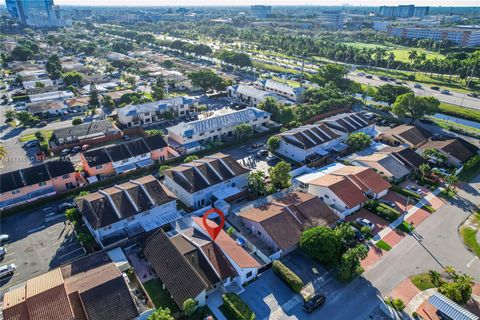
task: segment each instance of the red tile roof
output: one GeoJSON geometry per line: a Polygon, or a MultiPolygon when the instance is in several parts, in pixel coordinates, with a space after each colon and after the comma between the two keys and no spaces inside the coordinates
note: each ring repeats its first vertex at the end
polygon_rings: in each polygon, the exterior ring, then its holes
{"type": "Polygon", "coordinates": [[[335,176],[330,174],[326,174],[310,182],[311,184],[328,188],[340,199],[350,208],[352,208],[363,203],[368,200],[360,189],[350,180],[345,177],[339,176],[335,176]]]}

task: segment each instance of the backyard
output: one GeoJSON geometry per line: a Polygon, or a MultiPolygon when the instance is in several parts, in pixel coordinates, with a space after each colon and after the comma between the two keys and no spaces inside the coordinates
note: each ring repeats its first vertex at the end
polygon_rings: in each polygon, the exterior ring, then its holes
{"type": "Polygon", "coordinates": [[[153,279],[142,284],[143,285],[148,295],[151,299],[153,303],[156,308],[162,307],[163,308],[169,308],[172,313],[175,313],[180,311],[179,307],[176,304],[172,299],[170,295],[167,290],[163,289],[163,284],[160,279],[153,279]]]}

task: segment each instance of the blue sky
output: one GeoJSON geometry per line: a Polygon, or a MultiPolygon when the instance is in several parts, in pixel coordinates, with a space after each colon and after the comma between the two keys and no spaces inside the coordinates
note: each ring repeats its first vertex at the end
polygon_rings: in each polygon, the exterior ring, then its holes
{"type": "MultiPolygon", "coordinates": [[[[369,6],[408,4],[436,6],[479,6],[479,0],[411,0],[404,2],[400,2],[397,0],[348,0],[346,1],[330,0],[245,0],[240,2],[237,0],[178,0],[174,1],[168,0],[54,0],[55,4],[62,5],[86,5],[109,6],[181,6],[210,5],[214,6],[223,5],[231,6],[256,4],[279,5],[341,5],[345,4],[369,6]]],[[[5,1],[0,0],[0,3],[5,1]]]]}

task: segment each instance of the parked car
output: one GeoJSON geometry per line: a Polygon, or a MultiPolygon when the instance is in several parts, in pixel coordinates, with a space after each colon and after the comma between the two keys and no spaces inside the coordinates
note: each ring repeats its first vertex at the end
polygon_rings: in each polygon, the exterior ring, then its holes
{"type": "Polygon", "coordinates": [[[480,97],[480,95],[476,93],[472,92],[470,93],[468,93],[467,96],[476,98],[480,97]]]}
{"type": "Polygon", "coordinates": [[[81,149],[83,151],[84,151],[88,150],[90,146],[87,144],[86,144],[82,146],[81,149]]]}
{"type": "Polygon", "coordinates": [[[422,194],[424,192],[421,189],[416,187],[412,185],[408,185],[406,188],[406,189],[418,194],[422,194]]]}
{"type": "Polygon", "coordinates": [[[14,273],[16,269],[16,265],[12,263],[13,264],[11,264],[0,266],[0,277],[10,276],[14,273]]]}
{"type": "Polygon", "coordinates": [[[391,207],[392,208],[396,208],[396,204],[394,202],[384,199],[380,199],[379,202],[387,205],[391,207]]]}
{"type": "Polygon", "coordinates": [[[431,125],[434,124],[434,121],[427,119],[420,119],[419,121],[423,123],[431,125]]]}
{"type": "Polygon", "coordinates": [[[383,81],[389,81],[389,78],[385,76],[379,76],[379,79],[383,81]]]}
{"type": "Polygon", "coordinates": [[[6,254],[7,252],[7,251],[4,247],[0,247],[0,260],[2,260],[6,254]]]}
{"type": "Polygon", "coordinates": [[[63,149],[60,154],[60,156],[64,157],[65,156],[71,153],[71,150],[69,149],[63,149]]]}
{"type": "Polygon", "coordinates": [[[359,242],[363,242],[365,239],[364,235],[356,228],[353,226],[351,226],[351,227],[354,232],[355,236],[355,240],[359,242]]]}
{"type": "Polygon", "coordinates": [[[433,87],[429,87],[433,90],[439,91],[440,89],[440,87],[436,86],[431,86],[433,87]]]}
{"type": "Polygon", "coordinates": [[[361,72],[357,73],[358,76],[365,76],[365,73],[361,72]]]}
{"type": "Polygon", "coordinates": [[[264,147],[264,144],[260,143],[254,143],[252,146],[252,148],[259,148],[264,147]]]}
{"type": "Polygon", "coordinates": [[[273,162],[278,160],[279,158],[277,156],[273,155],[266,158],[267,163],[268,162],[273,162]]]}
{"type": "Polygon", "coordinates": [[[396,123],[392,123],[388,126],[391,128],[394,128],[398,126],[398,124],[396,123]]]}
{"type": "Polygon", "coordinates": [[[306,301],[303,305],[303,310],[308,313],[310,313],[312,312],[319,307],[324,304],[326,300],[326,296],[322,294],[315,294],[315,295],[306,301]]]}
{"type": "Polygon", "coordinates": [[[432,171],[437,171],[441,173],[443,175],[447,175],[450,173],[444,168],[432,168],[432,171]]]}
{"type": "Polygon", "coordinates": [[[374,77],[371,75],[366,75],[365,77],[369,79],[372,79],[374,77]]]}
{"type": "Polygon", "coordinates": [[[49,123],[46,121],[40,121],[37,125],[37,127],[43,127],[47,125],[49,123]]]}
{"type": "Polygon", "coordinates": [[[74,208],[75,206],[75,204],[70,202],[65,202],[61,204],[57,207],[57,211],[60,213],[61,213],[65,212],[68,209],[74,208]]]}
{"type": "Polygon", "coordinates": [[[126,134],[122,136],[122,139],[126,141],[129,141],[131,138],[127,135],[126,134]]]}
{"type": "Polygon", "coordinates": [[[0,244],[4,243],[9,241],[10,238],[9,235],[5,234],[0,234],[0,244]]]}
{"type": "Polygon", "coordinates": [[[375,227],[375,226],[372,222],[365,218],[358,218],[354,221],[357,223],[363,226],[365,226],[373,230],[375,227]]]}
{"type": "Polygon", "coordinates": [[[442,90],[441,89],[441,94],[450,95],[450,91],[446,89],[442,90]]]}
{"type": "Polygon", "coordinates": [[[414,83],[414,88],[422,88],[422,85],[417,83],[415,85],[414,83]]]}
{"type": "Polygon", "coordinates": [[[71,151],[73,152],[71,153],[77,153],[83,148],[80,146],[77,146],[73,147],[71,151]]]}
{"type": "Polygon", "coordinates": [[[262,149],[258,151],[257,154],[258,157],[263,157],[268,156],[268,150],[264,149],[262,149]]]}

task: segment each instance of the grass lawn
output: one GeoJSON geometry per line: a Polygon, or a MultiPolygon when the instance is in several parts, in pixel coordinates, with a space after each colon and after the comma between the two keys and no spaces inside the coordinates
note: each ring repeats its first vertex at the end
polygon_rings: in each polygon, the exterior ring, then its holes
{"type": "MultiPolygon", "coordinates": [[[[20,142],[26,142],[28,141],[37,139],[34,132],[29,134],[26,134],[21,136],[19,139],[20,142]]],[[[41,132],[45,140],[45,141],[49,141],[52,135],[53,131],[54,130],[39,130],[39,132],[41,132]]]]}
{"type": "Polygon", "coordinates": [[[167,290],[164,290],[162,285],[163,285],[160,279],[153,279],[143,284],[147,292],[156,308],[162,307],[163,308],[168,307],[172,313],[180,311],[179,308],[173,300],[167,290]]]}
{"type": "Polygon", "coordinates": [[[476,237],[476,233],[479,231],[469,227],[463,227],[460,231],[462,237],[466,246],[470,248],[470,249],[476,256],[480,257],[480,244],[477,242],[476,237]]]}
{"type": "Polygon", "coordinates": [[[272,80],[274,80],[281,83],[285,83],[295,88],[300,87],[300,82],[292,80],[287,80],[277,77],[272,77],[272,80]]]}
{"type": "Polygon", "coordinates": [[[453,198],[456,194],[457,193],[453,190],[451,190],[447,191],[446,189],[444,189],[437,195],[440,197],[447,199],[453,198]]]}
{"type": "Polygon", "coordinates": [[[418,54],[423,53],[427,54],[426,55],[427,59],[432,59],[434,58],[441,59],[445,58],[445,56],[439,53],[434,52],[419,48],[417,48],[399,47],[389,51],[388,53],[393,52],[395,56],[395,60],[403,62],[411,62],[408,58],[409,52],[413,50],[416,50],[418,54]]]}
{"type": "Polygon", "coordinates": [[[387,251],[391,250],[392,248],[389,244],[382,240],[379,240],[375,245],[379,248],[384,250],[387,251]]]}
{"type": "Polygon", "coordinates": [[[463,107],[442,102],[439,107],[440,109],[440,113],[441,113],[453,116],[478,122],[480,122],[480,110],[463,107]]]}
{"type": "Polygon", "coordinates": [[[269,71],[280,73],[285,73],[300,74],[300,71],[294,70],[295,69],[285,68],[281,66],[273,65],[257,61],[253,61],[253,67],[264,70],[269,71]]]}
{"type": "Polygon", "coordinates": [[[415,286],[420,290],[425,290],[436,287],[432,282],[428,273],[424,273],[416,275],[410,277],[410,279],[415,286]]]}
{"type": "Polygon", "coordinates": [[[184,316],[179,317],[178,320],[202,320],[206,319],[207,316],[211,316],[215,319],[216,319],[213,314],[213,313],[208,306],[205,306],[197,308],[194,314],[188,317],[186,315],[184,316]]]}
{"type": "Polygon", "coordinates": [[[435,122],[439,126],[445,129],[450,130],[450,127],[453,127],[461,129],[465,131],[480,135],[480,129],[479,129],[454,122],[446,120],[439,119],[431,117],[429,117],[429,119],[435,122]]]}

